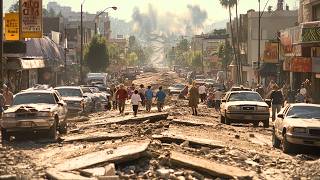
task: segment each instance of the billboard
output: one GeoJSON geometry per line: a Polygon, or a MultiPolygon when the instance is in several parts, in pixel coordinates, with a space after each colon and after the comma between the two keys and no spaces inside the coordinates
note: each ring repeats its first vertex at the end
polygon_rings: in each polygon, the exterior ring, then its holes
{"type": "Polygon", "coordinates": [[[42,0],[21,0],[19,1],[20,5],[20,34],[21,38],[41,38],[43,29],[42,24],[42,0]]]}
{"type": "Polygon", "coordinates": [[[278,43],[270,42],[266,42],[265,45],[264,55],[263,59],[265,63],[278,63],[278,43]]]}
{"type": "Polygon", "coordinates": [[[5,40],[10,41],[15,41],[20,40],[19,37],[19,13],[6,13],[5,16],[5,40]]]}
{"type": "Polygon", "coordinates": [[[291,72],[312,72],[312,62],[311,58],[305,57],[293,57],[291,60],[290,65],[291,67],[290,68],[291,72]]]}

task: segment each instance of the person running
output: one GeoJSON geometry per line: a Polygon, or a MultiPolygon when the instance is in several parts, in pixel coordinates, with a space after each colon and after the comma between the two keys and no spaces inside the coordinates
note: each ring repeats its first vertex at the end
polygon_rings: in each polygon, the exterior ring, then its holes
{"type": "Polygon", "coordinates": [[[165,92],[162,90],[162,86],[160,86],[158,92],[156,93],[156,97],[158,112],[162,112],[163,109],[166,96],[165,92]]]}
{"type": "Polygon", "coordinates": [[[138,95],[138,90],[135,90],[131,97],[131,102],[133,110],[134,116],[135,118],[137,115],[139,106],[139,102],[141,102],[141,98],[139,94],[138,95]]]}
{"type": "Polygon", "coordinates": [[[195,81],[194,83],[193,81],[192,86],[189,91],[189,107],[191,107],[192,111],[192,115],[193,115],[197,116],[198,114],[197,109],[199,102],[199,91],[195,84],[195,81]]]}
{"type": "Polygon", "coordinates": [[[151,112],[152,103],[153,95],[153,91],[151,90],[151,86],[148,86],[146,92],[145,91],[146,110],[147,112],[151,112]]]}
{"type": "Polygon", "coordinates": [[[141,105],[144,106],[145,106],[145,91],[146,91],[143,84],[141,84],[139,89],[138,92],[139,96],[140,94],[141,101],[141,105]]]}
{"type": "Polygon", "coordinates": [[[274,89],[271,93],[270,98],[272,102],[272,121],[274,121],[276,117],[276,114],[279,113],[283,104],[283,95],[281,90],[279,90],[279,88],[277,84],[276,83],[273,87],[274,89]]]}
{"type": "Polygon", "coordinates": [[[128,93],[123,84],[121,84],[119,89],[117,90],[116,95],[116,100],[117,98],[119,108],[120,114],[123,114],[124,112],[125,106],[125,102],[128,97],[128,93]]]}
{"type": "Polygon", "coordinates": [[[201,85],[198,89],[200,96],[202,104],[204,102],[206,98],[206,92],[207,94],[206,89],[206,88],[204,84],[201,84],[201,85]]]}
{"type": "Polygon", "coordinates": [[[214,94],[215,104],[215,109],[218,113],[220,110],[221,99],[223,94],[223,92],[219,89],[217,89],[217,92],[216,90],[214,94]]]}
{"type": "Polygon", "coordinates": [[[5,102],[5,107],[11,106],[13,102],[13,93],[10,91],[9,86],[8,88],[5,84],[4,87],[4,91],[3,95],[6,101],[5,102]]]}

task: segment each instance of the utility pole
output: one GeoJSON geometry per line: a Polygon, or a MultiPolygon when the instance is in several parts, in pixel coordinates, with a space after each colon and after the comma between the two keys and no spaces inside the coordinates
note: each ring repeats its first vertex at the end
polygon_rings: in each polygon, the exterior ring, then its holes
{"type": "MultiPolygon", "coordinates": [[[[261,11],[261,5],[260,0],[258,0],[259,4],[259,9],[258,24],[258,61],[257,66],[258,66],[257,68],[259,72],[260,68],[261,54],[260,50],[261,46],[260,48],[261,40],[261,14],[260,9],[261,11]]],[[[260,85],[260,73],[258,73],[258,82],[260,85]]]]}
{"type": "Polygon", "coordinates": [[[65,25],[64,34],[65,38],[64,36],[65,43],[64,41],[65,44],[64,51],[65,60],[64,58],[64,65],[65,79],[65,84],[68,78],[67,73],[67,49],[68,51],[67,46],[67,28],[65,25]]]}
{"type": "Polygon", "coordinates": [[[3,0],[0,0],[0,18],[1,16],[0,21],[0,83],[3,83],[4,78],[3,77],[3,0]]]}
{"type": "MultiPolygon", "coordinates": [[[[201,54],[202,52],[201,57],[202,69],[202,73],[204,73],[204,58],[203,60],[204,52],[204,37],[202,37],[202,45],[201,54]]],[[[203,36],[203,35],[202,34],[202,36],[203,36]]]]}
{"type": "Polygon", "coordinates": [[[80,55],[80,74],[79,83],[82,84],[83,82],[82,78],[83,78],[82,72],[83,58],[83,2],[81,5],[81,20],[80,24],[81,23],[80,27],[81,45],[80,52],[81,50],[80,55]]]}

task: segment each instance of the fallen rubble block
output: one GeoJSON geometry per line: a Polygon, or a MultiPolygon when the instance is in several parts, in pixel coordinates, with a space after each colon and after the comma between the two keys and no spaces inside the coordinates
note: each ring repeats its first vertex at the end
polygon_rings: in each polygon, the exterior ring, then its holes
{"type": "Polygon", "coordinates": [[[121,138],[130,136],[130,134],[128,133],[117,133],[99,132],[93,132],[95,133],[83,134],[71,136],[65,137],[64,136],[63,141],[64,143],[81,142],[93,142],[109,140],[117,139],[121,139],[121,138]]]}
{"type": "Polygon", "coordinates": [[[96,121],[89,124],[86,124],[79,126],[79,129],[84,129],[94,127],[111,124],[122,124],[133,123],[137,123],[142,122],[146,120],[150,120],[150,122],[156,122],[154,121],[164,120],[168,118],[168,113],[153,113],[149,114],[146,114],[140,115],[136,117],[128,116],[123,117],[109,118],[102,121],[96,121]]]}
{"type": "Polygon", "coordinates": [[[59,171],[68,171],[80,169],[84,168],[101,163],[108,162],[122,162],[139,158],[139,157],[143,156],[147,149],[150,142],[149,140],[147,141],[133,142],[125,144],[122,145],[114,149],[108,149],[83,155],[81,156],[66,160],[66,161],[60,164],[56,165],[55,169],[59,171]]]}
{"type": "Polygon", "coordinates": [[[214,177],[238,179],[252,179],[255,173],[251,172],[247,172],[239,168],[222,164],[221,164],[204,159],[174,151],[170,151],[170,161],[173,165],[186,167],[209,175],[214,177]]]}
{"type": "Polygon", "coordinates": [[[86,177],[102,176],[106,175],[105,174],[105,168],[103,167],[96,167],[98,168],[87,169],[79,170],[81,176],[82,175],[86,177]]]}
{"type": "Polygon", "coordinates": [[[62,172],[56,169],[49,169],[46,171],[46,175],[48,179],[61,180],[73,179],[82,180],[96,180],[96,178],[90,178],[79,175],[73,173],[67,172],[62,172]]]}
{"type": "Polygon", "coordinates": [[[212,148],[224,148],[225,146],[219,141],[194,137],[188,136],[171,134],[167,133],[163,133],[160,135],[153,135],[152,138],[157,139],[163,142],[175,142],[179,144],[181,144],[185,142],[189,142],[189,145],[192,146],[202,146],[212,148]]]}
{"type": "Polygon", "coordinates": [[[173,119],[171,122],[173,123],[180,124],[188,126],[203,126],[201,125],[206,126],[214,126],[215,124],[207,122],[198,122],[186,120],[177,119],[173,119]]]}

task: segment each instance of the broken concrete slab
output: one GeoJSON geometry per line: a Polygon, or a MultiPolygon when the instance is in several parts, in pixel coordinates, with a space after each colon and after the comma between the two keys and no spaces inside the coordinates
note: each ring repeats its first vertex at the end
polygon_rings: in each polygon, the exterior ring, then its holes
{"type": "Polygon", "coordinates": [[[215,124],[214,123],[204,122],[194,121],[186,120],[178,119],[175,119],[171,120],[172,123],[185,125],[188,126],[215,126],[215,124]]]}
{"type": "Polygon", "coordinates": [[[100,151],[87,154],[67,160],[64,162],[55,166],[56,169],[60,171],[68,171],[85,168],[96,164],[107,162],[124,162],[124,161],[136,159],[140,157],[144,154],[147,149],[150,142],[148,139],[147,141],[133,142],[124,144],[114,149],[112,149],[112,148],[100,151]]]}
{"type": "Polygon", "coordinates": [[[103,167],[96,167],[98,168],[87,169],[79,170],[81,176],[82,175],[88,177],[104,176],[105,174],[105,168],[103,167]]]}
{"type": "Polygon", "coordinates": [[[128,133],[117,133],[99,132],[94,132],[92,133],[84,134],[69,136],[62,138],[65,140],[62,142],[66,143],[79,142],[93,142],[109,140],[117,139],[121,139],[121,138],[130,136],[130,134],[128,133]]]}
{"type": "Polygon", "coordinates": [[[250,179],[254,176],[254,172],[248,172],[236,167],[226,165],[217,163],[209,160],[204,159],[174,151],[171,151],[170,158],[171,163],[174,165],[186,167],[195,170],[209,175],[214,177],[238,179],[250,179]]]}
{"type": "Polygon", "coordinates": [[[108,118],[103,120],[90,122],[90,123],[82,125],[77,128],[82,129],[84,129],[93,127],[97,127],[105,125],[114,124],[120,124],[137,123],[142,122],[148,120],[150,120],[150,122],[153,122],[161,120],[166,120],[168,116],[168,113],[164,113],[154,113],[139,115],[137,117],[127,116],[122,117],[108,118]]]}
{"type": "Polygon", "coordinates": [[[189,142],[189,146],[202,146],[212,148],[223,148],[225,147],[222,143],[221,141],[212,140],[208,139],[194,137],[183,135],[173,134],[165,132],[160,135],[153,135],[152,138],[157,139],[163,142],[175,142],[179,144],[180,144],[187,141],[189,142]]]}
{"type": "Polygon", "coordinates": [[[46,175],[49,179],[60,180],[72,179],[83,180],[96,180],[96,178],[88,178],[83,176],[68,172],[62,172],[56,169],[49,169],[46,171],[46,175]]]}
{"type": "Polygon", "coordinates": [[[120,177],[115,175],[116,176],[100,176],[99,175],[98,180],[120,180],[120,177]]]}
{"type": "Polygon", "coordinates": [[[107,176],[112,176],[116,175],[116,173],[115,164],[113,163],[111,163],[109,164],[104,167],[105,173],[104,175],[107,176]]]}

